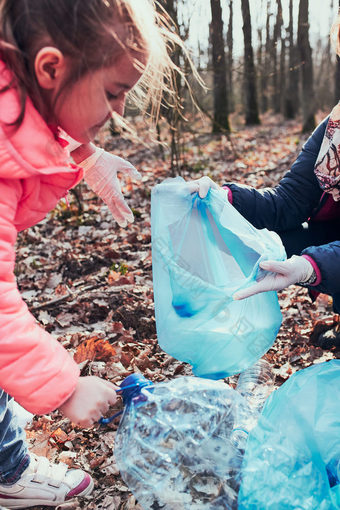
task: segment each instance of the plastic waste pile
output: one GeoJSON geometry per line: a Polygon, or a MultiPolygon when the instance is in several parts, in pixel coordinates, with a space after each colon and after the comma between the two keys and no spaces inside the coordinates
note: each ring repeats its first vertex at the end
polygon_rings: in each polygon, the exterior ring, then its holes
{"type": "Polygon", "coordinates": [[[249,430],[255,425],[265,398],[273,388],[266,363],[261,360],[261,364],[245,374],[236,391],[225,383],[193,377],[180,377],[168,382],[153,384],[140,375],[131,375],[123,381],[121,388],[128,387],[123,393],[125,408],[117,433],[115,444],[115,457],[123,479],[145,510],[161,508],[165,510],[217,510],[236,509],[240,478],[240,469],[249,430]],[[249,394],[255,389],[254,396],[249,394]]]}
{"type": "Polygon", "coordinates": [[[206,198],[202,200],[197,193],[191,194],[184,180],[180,177],[164,181],[153,189],[151,218],[152,228],[152,246],[155,310],[158,339],[161,348],[175,358],[192,364],[194,375],[217,380],[241,372],[258,360],[273,344],[281,324],[281,315],[276,292],[262,293],[242,301],[233,301],[232,296],[236,291],[251,284],[265,273],[259,267],[260,261],[269,259],[284,260],[286,256],[284,248],[278,235],[265,229],[257,230],[228,202],[225,190],[210,190],[206,198]]]}

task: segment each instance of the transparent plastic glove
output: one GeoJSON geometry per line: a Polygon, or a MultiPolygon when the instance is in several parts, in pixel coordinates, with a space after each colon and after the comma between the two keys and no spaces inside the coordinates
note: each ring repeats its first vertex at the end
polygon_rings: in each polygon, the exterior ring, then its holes
{"type": "Polygon", "coordinates": [[[121,227],[125,227],[129,223],[134,221],[133,213],[125,201],[121,190],[119,181],[117,176],[117,172],[127,173],[130,177],[140,180],[141,174],[127,161],[119,157],[106,152],[102,149],[98,148],[89,158],[81,162],[80,166],[84,169],[85,174],[84,179],[89,186],[106,204],[109,208],[114,218],[121,227]]]}
{"type": "Polygon", "coordinates": [[[312,275],[314,269],[311,263],[304,257],[293,255],[292,257],[284,261],[264,261],[260,263],[260,267],[269,273],[264,276],[264,278],[249,287],[236,292],[233,296],[233,300],[240,300],[262,292],[271,291],[278,291],[283,289],[292,284],[306,282],[312,275]]]}
{"type": "Polygon", "coordinates": [[[210,188],[217,189],[219,189],[219,186],[211,179],[207,176],[205,176],[201,178],[193,181],[189,181],[187,184],[191,193],[198,192],[198,193],[201,198],[205,198],[210,188]]]}

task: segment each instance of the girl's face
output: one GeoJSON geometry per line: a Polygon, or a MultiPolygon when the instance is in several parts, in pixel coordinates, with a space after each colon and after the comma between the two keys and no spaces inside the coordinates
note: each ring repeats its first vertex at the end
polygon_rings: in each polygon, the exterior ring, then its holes
{"type": "Polygon", "coordinates": [[[91,72],[84,76],[71,86],[70,90],[65,90],[57,100],[55,111],[55,117],[58,125],[73,138],[82,143],[87,143],[93,140],[99,129],[110,119],[112,110],[120,115],[124,113],[126,94],[138,81],[142,73],[136,68],[132,56],[126,53],[118,58],[114,65],[91,72]]]}

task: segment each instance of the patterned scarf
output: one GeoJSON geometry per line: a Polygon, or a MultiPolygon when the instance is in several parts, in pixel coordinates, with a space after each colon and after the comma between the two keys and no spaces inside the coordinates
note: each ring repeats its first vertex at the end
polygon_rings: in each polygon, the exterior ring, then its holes
{"type": "Polygon", "coordinates": [[[320,186],[325,192],[330,193],[335,201],[340,201],[340,102],[333,109],[330,115],[320,150],[315,164],[314,171],[320,186]]]}

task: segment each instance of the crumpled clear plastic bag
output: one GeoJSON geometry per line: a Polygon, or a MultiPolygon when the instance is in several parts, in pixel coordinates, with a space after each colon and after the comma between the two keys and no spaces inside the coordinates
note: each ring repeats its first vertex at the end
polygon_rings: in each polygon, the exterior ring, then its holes
{"type": "Polygon", "coordinates": [[[239,415],[248,415],[251,427],[257,416],[252,411],[246,398],[223,382],[191,377],[180,377],[173,380],[155,384],[152,388],[146,387],[126,405],[115,439],[115,458],[122,477],[144,510],[159,508],[166,510],[236,510],[242,460],[244,450],[232,441],[234,428],[238,426],[239,415]]]}
{"type": "Polygon", "coordinates": [[[250,434],[242,467],[242,481],[239,494],[239,510],[291,510],[295,509],[312,510],[335,510],[340,508],[340,360],[333,360],[301,370],[296,373],[268,398],[257,425],[250,434]]]}
{"type": "Polygon", "coordinates": [[[222,189],[216,190],[210,189],[206,198],[202,200],[197,193],[191,194],[184,180],[179,177],[175,179],[169,179],[158,185],[152,191],[152,242],[154,291],[156,322],[159,345],[173,357],[191,364],[195,375],[208,378],[219,379],[242,371],[251,365],[271,347],[280,327],[282,318],[276,292],[262,293],[241,301],[233,301],[232,296],[236,291],[251,284],[261,276],[260,261],[269,259],[284,260],[286,256],[284,248],[278,235],[265,229],[259,230],[254,227],[228,202],[226,192],[222,189]]]}

